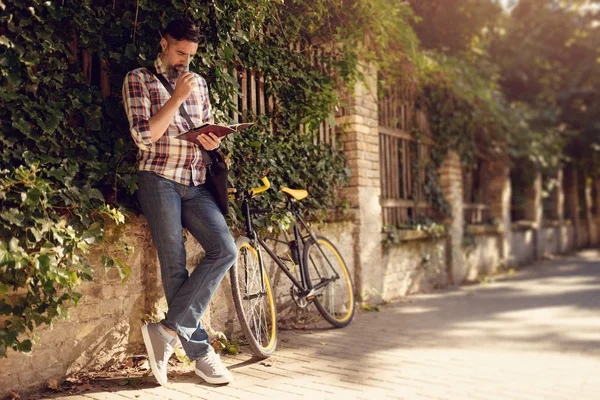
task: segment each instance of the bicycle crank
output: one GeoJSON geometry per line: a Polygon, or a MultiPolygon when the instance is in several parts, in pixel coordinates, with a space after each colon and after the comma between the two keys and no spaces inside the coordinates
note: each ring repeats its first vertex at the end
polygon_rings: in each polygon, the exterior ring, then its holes
{"type": "Polygon", "coordinates": [[[291,296],[294,301],[298,307],[303,309],[307,307],[309,303],[306,296],[300,295],[300,293],[299,289],[295,286],[291,286],[290,291],[291,296]]]}

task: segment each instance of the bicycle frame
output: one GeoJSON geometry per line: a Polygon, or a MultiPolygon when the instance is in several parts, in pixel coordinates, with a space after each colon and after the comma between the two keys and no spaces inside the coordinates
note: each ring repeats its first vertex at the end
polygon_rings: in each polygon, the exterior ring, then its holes
{"type": "MultiPolygon", "coordinates": [[[[253,211],[261,213],[271,212],[273,210],[263,210],[250,208],[248,199],[244,198],[242,204],[242,214],[245,221],[245,228],[247,236],[251,241],[258,252],[259,264],[262,271],[265,267],[264,262],[260,248],[264,249],[284,273],[299,290],[299,296],[307,296],[316,288],[308,289],[308,285],[304,271],[304,267],[302,257],[298,253],[298,265],[300,269],[301,282],[298,281],[279,257],[256,232],[253,228],[251,216],[253,211]],[[260,244],[260,247],[254,245],[256,243],[260,244]]],[[[295,208],[291,207],[291,211],[294,218],[294,223],[293,227],[294,235],[294,239],[299,245],[300,243],[304,246],[306,237],[311,237],[316,240],[315,236],[308,228],[306,224],[295,208]],[[309,235],[303,237],[300,232],[299,222],[309,235]]],[[[272,238],[268,239],[282,243],[287,244],[289,243],[272,238]]],[[[300,248],[295,249],[300,253],[300,248]]]]}

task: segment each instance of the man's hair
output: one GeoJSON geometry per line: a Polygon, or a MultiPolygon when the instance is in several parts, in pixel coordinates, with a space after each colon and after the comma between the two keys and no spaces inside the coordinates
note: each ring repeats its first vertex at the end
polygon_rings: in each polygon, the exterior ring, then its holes
{"type": "Polygon", "coordinates": [[[162,36],[165,37],[169,36],[178,41],[182,41],[183,40],[192,42],[199,43],[201,38],[198,28],[193,21],[187,18],[182,18],[171,21],[167,26],[162,32],[162,36]]]}

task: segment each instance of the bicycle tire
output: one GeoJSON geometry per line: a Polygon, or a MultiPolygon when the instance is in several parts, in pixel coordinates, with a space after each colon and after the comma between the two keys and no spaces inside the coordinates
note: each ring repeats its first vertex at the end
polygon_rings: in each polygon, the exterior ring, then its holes
{"type": "Polygon", "coordinates": [[[256,290],[262,286],[260,280],[260,267],[257,250],[252,245],[248,237],[239,237],[236,241],[238,256],[236,263],[231,267],[230,274],[233,300],[240,325],[253,354],[260,358],[268,358],[275,350],[277,343],[277,317],[272,288],[266,271],[262,269],[265,286],[265,293],[260,294],[256,290]],[[255,310],[258,305],[259,309],[255,310]]]}
{"type": "Polygon", "coordinates": [[[332,325],[338,329],[347,326],[353,319],[356,307],[355,301],[353,279],[341,255],[335,246],[326,238],[322,236],[316,236],[317,242],[312,238],[307,241],[303,253],[303,265],[309,289],[313,289],[323,279],[331,278],[331,269],[333,268],[339,277],[322,288],[317,290],[314,304],[321,315],[332,325]],[[339,292],[335,293],[335,287],[339,287],[339,292]],[[325,258],[329,260],[331,264],[326,263],[325,258]],[[336,300],[341,300],[336,304],[336,300]]]}

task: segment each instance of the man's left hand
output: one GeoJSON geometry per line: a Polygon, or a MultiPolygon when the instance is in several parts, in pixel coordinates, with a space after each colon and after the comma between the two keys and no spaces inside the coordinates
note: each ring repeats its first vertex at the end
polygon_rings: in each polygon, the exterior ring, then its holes
{"type": "Polygon", "coordinates": [[[217,135],[212,132],[208,132],[210,133],[202,134],[198,135],[197,138],[200,143],[204,148],[205,150],[209,151],[217,149],[220,146],[221,140],[217,135]]]}

